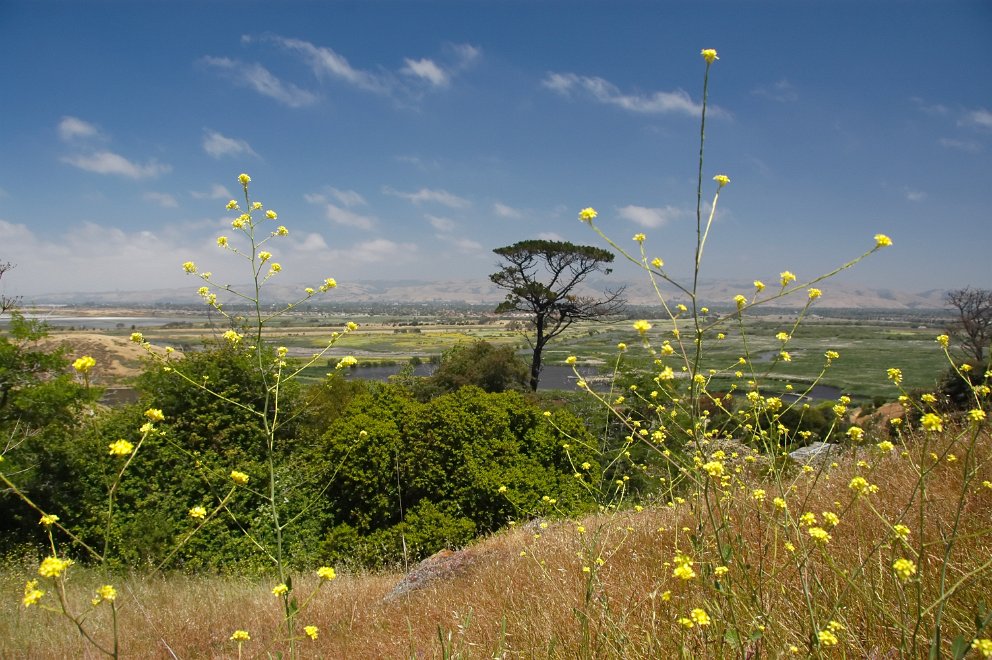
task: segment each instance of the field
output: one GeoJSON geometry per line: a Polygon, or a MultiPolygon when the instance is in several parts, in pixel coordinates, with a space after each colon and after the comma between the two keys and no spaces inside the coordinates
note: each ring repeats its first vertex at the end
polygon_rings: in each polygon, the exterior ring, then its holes
{"type": "MultiPolygon", "coordinates": [[[[792,362],[773,360],[781,345],[774,335],[792,331],[796,317],[782,313],[747,318],[744,328],[749,356],[757,376],[795,383],[797,388],[817,377],[824,365],[824,352],[831,349],[840,353],[820,382],[838,389],[857,400],[894,399],[898,389],[884,377],[890,367],[902,369],[906,389],[932,389],[947,366],[941,353],[933,349],[935,336],[943,331],[938,322],[915,315],[875,317],[862,313],[850,318],[813,316],[805,319],[788,344],[792,362]]],[[[401,316],[381,311],[350,314],[322,313],[313,317],[289,317],[266,329],[265,338],[274,345],[287,346],[291,358],[304,358],[321,349],[349,320],[360,324],[360,328],[330,350],[326,363],[315,365],[305,376],[319,380],[342,355],[355,355],[361,365],[404,364],[414,357],[426,362],[459,343],[479,340],[515,346],[522,357],[529,357],[526,338],[513,321],[500,320],[478,308],[401,316]]],[[[92,354],[99,359],[94,382],[110,386],[121,386],[140,369],[140,351],[127,342],[131,329],[127,323],[94,330],[82,316],[76,330],[55,329],[52,340],[68,342],[74,354],[92,354]]],[[[564,365],[567,356],[577,355],[579,369],[584,375],[615,363],[619,341],[635,346],[639,341],[628,320],[601,323],[577,323],[546,348],[544,365],[564,365]]],[[[191,311],[188,322],[141,326],[144,337],[158,347],[172,346],[180,350],[198,347],[204,339],[218,336],[226,329],[191,311]]],[[[702,368],[732,374],[745,351],[740,329],[732,324],[711,329],[702,368]],[[726,340],[715,339],[716,332],[726,333],[726,340]]],[[[656,343],[670,336],[671,320],[654,320],[656,343]]],[[[627,359],[638,360],[632,349],[627,359]]],[[[101,310],[112,315],[116,310],[101,310]]]]}

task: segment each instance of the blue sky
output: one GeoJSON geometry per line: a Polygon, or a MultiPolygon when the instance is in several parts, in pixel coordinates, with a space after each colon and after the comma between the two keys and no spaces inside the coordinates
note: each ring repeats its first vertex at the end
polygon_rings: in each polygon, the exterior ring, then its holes
{"type": "Polygon", "coordinates": [[[992,6],[987,2],[428,2],[154,2],[28,2],[4,0],[0,16],[0,260],[18,264],[2,283],[8,294],[193,286],[179,265],[189,258],[217,273],[233,264],[214,244],[218,234],[232,234],[225,203],[238,192],[237,174],[250,173],[254,196],[277,212],[291,234],[272,247],[285,283],[382,279],[485,279],[495,266],[493,248],[536,236],[603,245],[575,216],[584,206],[596,207],[603,230],[623,244],[644,231],[650,256],[661,256],[675,276],[688,274],[695,229],[695,177],[704,47],[720,51],[711,73],[705,176],[730,175],[706,252],[708,277],[774,281],[784,268],[810,278],[871,247],[874,233],[887,233],[896,244],[842,277],[843,282],[908,291],[992,285],[992,231],[987,203],[992,149],[992,6]]]}

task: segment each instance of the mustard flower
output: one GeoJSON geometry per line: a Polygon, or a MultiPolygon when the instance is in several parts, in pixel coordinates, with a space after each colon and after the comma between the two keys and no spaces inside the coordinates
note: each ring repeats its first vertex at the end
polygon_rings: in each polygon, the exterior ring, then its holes
{"type": "Polygon", "coordinates": [[[188,515],[192,518],[201,520],[205,518],[207,512],[205,508],[201,506],[195,506],[188,510],[188,515]]]}
{"type": "Polygon", "coordinates": [[[144,339],[143,334],[139,332],[133,332],[130,336],[130,341],[136,343],[143,343],[144,339]]]}
{"type": "Polygon", "coordinates": [[[578,216],[580,221],[589,223],[598,216],[597,212],[594,208],[588,207],[581,210],[578,216]]]}
{"type": "Polygon", "coordinates": [[[111,585],[104,585],[97,589],[95,598],[93,599],[92,604],[96,605],[104,601],[114,601],[117,596],[117,590],[111,585]]]}
{"type": "Polygon", "coordinates": [[[719,174],[715,176],[714,175],[713,180],[718,183],[718,188],[722,188],[730,182],[730,180],[728,176],[721,174],[719,174]]]}
{"type": "Polygon", "coordinates": [[[832,632],[828,630],[825,630],[818,632],[818,639],[821,645],[828,647],[835,646],[839,643],[838,637],[832,632]]]}
{"type": "Polygon", "coordinates": [[[282,268],[281,264],[277,262],[273,262],[270,266],[270,268],[269,273],[274,274],[279,272],[283,269],[282,268]]]}
{"type": "Polygon", "coordinates": [[[809,300],[814,300],[822,296],[822,291],[817,288],[809,288],[808,291],[808,296],[809,300]]]}
{"type": "Polygon", "coordinates": [[[144,414],[146,418],[153,422],[162,422],[165,418],[162,410],[153,408],[149,408],[144,414]]]}
{"type": "Polygon", "coordinates": [[[133,444],[124,439],[120,439],[108,445],[109,449],[109,454],[113,456],[124,457],[131,455],[134,448],[133,444]]]}
{"type": "Polygon", "coordinates": [[[744,296],[739,294],[734,297],[734,301],[736,304],[738,310],[743,309],[747,303],[747,298],[744,296]]]}
{"type": "Polygon", "coordinates": [[[924,429],[931,432],[939,432],[943,431],[942,420],[940,416],[934,413],[926,413],[921,419],[921,423],[924,429]]]}
{"type": "Polygon", "coordinates": [[[685,555],[677,554],[674,559],[675,567],[673,571],[673,576],[686,581],[695,578],[696,574],[692,567],[693,563],[692,559],[685,555]]]}
{"type": "Polygon", "coordinates": [[[682,617],[678,619],[678,623],[682,626],[688,629],[694,627],[694,622],[690,618],[686,617],[682,617]]]}
{"type": "Polygon", "coordinates": [[[319,631],[318,627],[313,625],[308,625],[303,628],[305,633],[310,639],[315,641],[317,639],[319,631]]]}
{"type": "Polygon", "coordinates": [[[787,504],[783,498],[779,497],[774,497],[773,502],[774,506],[779,509],[782,510],[786,509],[787,504]]]}
{"type": "Polygon", "coordinates": [[[891,452],[894,448],[894,444],[891,442],[886,440],[881,442],[876,445],[879,450],[886,453],[891,452]]]}
{"type": "Polygon", "coordinates": [[[780,280],[783,287],[787,286],[791,282],[796,281],[796,276],[790,271],[787,270],[780,273],[780,280]]]}
{"type": "Polygon", "coordinates": [[[893,570],[900,581],[906,582],[912,578],[917,572],[917,566],[912,560],[901,558],[895,561],[892,566],[893,570]]]}
{"type": "Polygon", "coordinates": [[[665,340],[661,349],[661,353],[666,356],[674,355],[675,349],[671,346],[670,342],[665,340]]]}
{"type": "Polygon", "coordinates": [[[702,49],[700,53],[702,57],[703,57],[707,64],[712,64],[714,61],[719,59],[716,49],[702,49]]]}
{"type": "Polygon", "coordinates": [[[947,348],[949,344],[949,336],[945,334],[940,334],[942,335],[937,336],[936,340],[942,347],[947,348]]]}
{"type": "Polygon", "coordinates": [[[567,365],[568,364],[571,365],[576,363],[577,359],[577,357],[573,355],[572,356],[568,356],[565,361],[567,365]]]}
{"type": "Polygon", "coordinates": [[[832,527],[836,527],[840,523],[840,519],[838,515],[829,511],[827,511],[822,514],[825,522],[832,527]]]}
{"type": "Polygon", "coordinates": [[[327,290],[332,289],[337,287],[337,281],[333,278],[326,278],[320,288],[321,292],[326,292],[327,290]]]}
{"type": "Polygon", "coordinates": [[[986,418],[986,414],[983,410],[979,409],[973,409],[968,411],[967,416],[969,420],[974,423],[980,423],[986,418]]]}
{"type": "Polygon", "coordinates": [[[96,364],[96,362],[94,358],[90,356],[82,356],[74,361],[72,364],[73,369],[80,373],[85,374],[89,372],[96,364]]]}
{"type": "Polygon", "coordinates": [[[585,533],[586,532],[586,528],[582,525],[578,525],[577,527],[576,525],[576,532],[580,535],[585,533]]]}
{"type": "Polygon", "coordinates": [[[237,201],[232,199],[227,203],[226,208],[228,210],[235,210],[239,208],[239,205],[237,201]]]}
{"type": "Polygon", "coordinates": [[[758,501],[764,501],[767,492],[763,489],[754,489],[751,494],[751,499],[758,501]]]}
{"type": "Polygon", "coordinates": [[[702,467],[704,471],[706,471],[709,476],[714,478],[719,477],[724,473],[724,464],[718,461],[712,461],[705,463],[702,467]]]}
{"type": "Polygon", "coordinates": [[[633,328],[637,331],[642,335],[644,334],[652,328],[652,324],[645,320],[639,320],[633,323],[633,328]]]}
{"type": "Polygon", "coordinates": [[[874,237],[876,248],[886,247],[892,245],[892,240],[887,235],[883,234],[876,234],[874,237]]]}
{"type": "Polygon", "coordinates": [[[632,240],[639,243],[643,243],[646,239],[646,235],[642,233],[638,233],[633,236],[632,240]]]}
{"type": "Polygon", "coordinates": [[[230,640],[239,642],[250,641],[250,636],[248,632],[244,630],[237,630],[231,635],[230,640]]]}
{"type": "Polygon", "coordinates": [[[355,357],[351,356],[345,356],[340,360],[336,366],[336,369],[340,369],[354,366],[359,362],[355,357]]]}
{"type": "Polygon", "coordinates": [[[827,350],[824,355],[827,360],[839,359],[840,355],[837,351],[827,350]]]}
{"type": "Polygon", "coordinates": [[[336,576],[335,568],[323,566],[317,570],[317,575],[322,579],[328,581],[334,580],[336,576]]]}
{"type": "Polygon", "coordinates": [[[781,353],[780,351],[780,357],[783,361],[787,362],[791,362],[792,358],[790,353],[786,351],[782,351],[781,353]]]}
{"type": "Polygon", "coordinates": [[[264,251],[260,251],[257,256],[258,256],[258,259],[262,262],[268,261],[271,257],[272,256],[270,252],[264,251]]]}
{"type": "Polygon", "coordinates": [[[986,638],[981,639],[976,639],[971,643],[971,648],[987,659],[992,657],[992,639],[986,638]]]}
{"type": "Polygon", "coordinates": [[[729,572],[729,568],[725,566],[719,566],[714,569],[714,572],[717,577],[721,577],[729,572]]]}
{"type": "Polygon", "coordinates": [[[664,263],[662,259],[655,257],[651,262],[652,266],[659,269],[663,267],[664,263]]]}
{"type": "Polygon", "coordinates": [[[827,531],[820,527],[808,527],[808,533],[811,538],[818,543],[827,544],[832,538],[827,531]]]}
{"type": "Polygon", "coordinates": [[[62,559],[52,556],[44,558],[39,567],[38,572],[42,577],[53,578],[59,577],[67,568],[73,564],[72,560],[68,559],[62,559]]]}
{"type": "Polygon", "coordinates": [[[846,434],[851,441],[859,442],[863,439],[864,435],[864,431],[861,427],[852,426],[847,430],[846,434]]]}
{"type": "Polygon", "coordinates": [[[893,526],[893,531],[898,538],[903,541],[907,540],[909,535],[911,531],[908,527],[902,524],[897,524],[893,526]]]}
{"type": "Polygon", "coordinates": [[[237,177],[239,182],[242,186],[247,187],[247,185],[251,180],[250,176],[246,173],[242,173],[237,177]]]}
{"type": "Polygon", "coordinates": [[[617,350],[621,351],[622,352],[627,350],[627,345],[623,342],[619,342],[617,345],[617,350]]]}
{"type": "Polygon", "coordinates": [[[281,583],[277,585],[272,589],[272,594],[278,597],[283,596],[289,592],[289,588],[285,583],[281,583]]]}
{"type": "Polygon", "coordinates": [[[233,471],[230,473],[230,477],[233,482],[238,485],[246,485],[249,481],[249,476],[243,472],[237,471],[233,471]]]}
{"type": "Polygon", "coordinates": [[[864,494],[877,491],[877,487],[870,484],[864,477],[858,476],[850,480],[848,487],[852,490],[859,494],[864,494]]]}
{"type": "Polygon", "coordinates": [[[227,246],[229,242],[227,236],[218,236],[216,240],[216,244],[220,247],[225,247],[227,246]]]}
{"type": "Polygon", "coordinates": [[[191,261],[186,261],[188,262],[184,262],[182,266],[184,271],[187,273],[195,273],[197,269],[195,263],[191,261]]]}
{"type": "Polygon", "coordinates": [[[696,608],[691,611],[690,616],[693,621],[698,625],[702,627],[710,625],[711,619],[704,609],[700,608],[696,608]]]}
{"type": "Polygon", "coordinates": [[[920,398],[922,402],[930,404],[936,403],[937,399],[935,395],[931,393],[924,393],[920,398]]]}
{"type": "Polygon", "coordinates": [[[46,592],[37,588],[38,580],[34,579],[26,582],[24,589],[22,601],[23,606],[26,608],[39,602],[46,592]]]}
{"type": "Polygon", "coordinates": [[[49,514],[44,514],[39,521],[42,526],[47,527],[51,526],[59,520],[59,518],[57,515],[49,514]]]}
{"type": "Polygon", "coordinates": [[[811,526],[816,524],[816,517],[814,513],[810,512],[806,512],[800,516],[799,520],[800,524],[811,526]]]}
{"type": "Polygon", "coordinates": [[[231,222],[231,227],[234,229],[242,229],[250,220],[250,216],[244,214],[236,218],[231,222]]]}

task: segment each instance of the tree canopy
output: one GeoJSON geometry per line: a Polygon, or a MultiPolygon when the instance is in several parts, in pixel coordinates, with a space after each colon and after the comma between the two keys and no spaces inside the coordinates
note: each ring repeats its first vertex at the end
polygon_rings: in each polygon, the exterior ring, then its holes
{"type": "Polygon", "coordinates": [[[497,313],[517,311],[529,314],[534,327],[534,339],[528,338],[533,351],[530,382],[531,389],[536,390],[539,382],[543,349],[549,341],[563,332],[575,321],[599,319],[617,314],[624,307],[623,288],[608,290],[598,297],[580,296],[576,294],[577,287],[590,275],[597,272],[608,274],[613,270],[605,266],[613,261],[614,255],[605,249],[557,241],[541,240],[527,240],[493,250],[503,260],[500,270],[490,276],[492,282],[507,292],[506,298],[496,309],[497,313]]]}

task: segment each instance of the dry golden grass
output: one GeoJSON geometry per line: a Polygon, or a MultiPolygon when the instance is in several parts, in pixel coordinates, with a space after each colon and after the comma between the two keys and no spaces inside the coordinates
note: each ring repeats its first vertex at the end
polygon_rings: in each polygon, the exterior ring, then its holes
{"type": "MultiPolygon", "coordinates": [[[[943,615],[943,654],[958,633],[971,640],[975,604],[990,593],[992,582],[987,564],[992,556],[992,489],[981,482],[992,478],[990,437],[981,437],[969,456],[966,435],[955,438],[948,432],[930,446],[909,446],[909,457],[867,449],[838,459],[838,466],[780,483],[737,483],[722,496],[710,494],[726,525],[722,536],[734,546],[726,576],[718,579],[713,572],[719,558],[709,515],[699,517],[701,500],[547,524],[528,524],[488,538],[466,550],[472,556],[463,569],[402,596],[386,599],[402,574],[343,575],[323,586],[299,617],[299,655],[308,658],[362,658],[520,657],[578,658],[779,657],[796,645],[799,657],[897,657],[912,629],[917,614],[911,600],[919,587],[924,609],[938,597],[945,542],[952,529],[966,461],[980,470],[967,489],[943,593],[957,584],[943,615]],[[770,501],[784,487],[791,514],[835,512],[842,518],[826,546],[809,540],[804,526],[779,524],[785,517],[770,501]],[[891,525],[901,522],[911,528],[910,545],[923,541],[918,580],[902,586],[893,576],[892,561],[910,551],[894,539],[891,525]],[[843,625],[838,646],[814,648],[810,643],[811,617],[821,626],[832,619],[843,625]],[[920,490],[908,457],[928,462],[931,450],[941,458],[927,477],[921,528],[920,490]],[[684,582],[671,574],[676,549],[693,554],[698,577],[684,582]],[[686,629],[677,622],[699,606],[715,620],[710,627],[686,629]],[[858,473],[880,488],[876,494],[856,499],[847,484],[858,473]],[[721,640],[731,627],[744,639],[736,648],[721,640]],[[750,498],[751,487],[764,487],[768,494],[762,503],[750,498]],[[319,626],[316,642],[302,636],[303,625],[319,626]],[[783,547],[790,538],[797,551],[783,547]]],[[[288,648],[279,601],[269,592],[274,584],[220,576],[116,577],[123,658],[235,658],[239,647],[229,639],[234,629],[248,630],[252,639],[241,647],[244,658],[263,658],[288,648]]],[[[26,564],[2,571],[3,602],[0,606],[0,656],[7,658],[99,657],[64,618],[35,606],[25,609],[18,604],[24,583],[36,565],[26,564]]],[[[104,580],[92,571],[72,568],[68,588],[83,604],[104,580]]],[[[90,623],[103,641],[109,640],[109,608],[102,605],[90,623]]],[[[920,616],[922,637],[914,655],[925,655],[935,610],[920,616]]],[[[295,593],[303,599],[317,584],[316,576],[299,578],[295,593]]]]}

